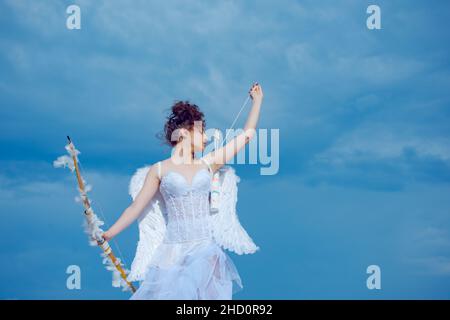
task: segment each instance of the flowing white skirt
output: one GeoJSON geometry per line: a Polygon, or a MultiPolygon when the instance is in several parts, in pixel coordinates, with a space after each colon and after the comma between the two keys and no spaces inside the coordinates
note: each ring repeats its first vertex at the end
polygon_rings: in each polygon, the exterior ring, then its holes
{"type": "Polygon", "coordinates": [[[240,276],[230,257],[211,238],[198,241],[181,243],[161,243],[155,252],[145,277],[138,290],[131,296],[130,300],[231,300],[233,294],[243,289],[240,276]]]}

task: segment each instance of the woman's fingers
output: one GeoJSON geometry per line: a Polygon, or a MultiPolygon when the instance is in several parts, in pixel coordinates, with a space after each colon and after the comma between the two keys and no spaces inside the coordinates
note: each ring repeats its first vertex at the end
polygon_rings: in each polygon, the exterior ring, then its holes
{"type": "Polygon", "coordinates": [[[255,91],[253,90],[259,85],[255,82],[252,86],[249,92],[255,91]]]}
{"type": "Polygon", "coordinates": [[[108,231],[107,231],[103,233],[102,236],[106,241],[110,241],[111,239],[110,235],[109,235],[108,231]]]}
{"type": "Polygon", "coordinates": [[[249,89],[249,94],[252,98],[256,95],[260,95],[262,94],[262,90],[260,84],[259,86],[258,82],[255,82],[252,86],[250,90],[249,89]]]}

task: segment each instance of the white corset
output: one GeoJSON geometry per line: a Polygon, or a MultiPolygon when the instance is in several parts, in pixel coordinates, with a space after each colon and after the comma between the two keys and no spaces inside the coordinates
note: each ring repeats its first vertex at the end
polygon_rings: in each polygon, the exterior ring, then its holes
{"type": "Polygon", "coordinates": [[[163,242],[170,243],[188,242],[212,238],[212,231],[210,223],[209,208],[209,195],[211,184],[211,177],[208,169],[202,168],[194,175],[191,186],[183,175],[175,171],[170,171],[161,178],[160,191],[164,199],[167,211],[167,226],[165,236],[163,242]]]}

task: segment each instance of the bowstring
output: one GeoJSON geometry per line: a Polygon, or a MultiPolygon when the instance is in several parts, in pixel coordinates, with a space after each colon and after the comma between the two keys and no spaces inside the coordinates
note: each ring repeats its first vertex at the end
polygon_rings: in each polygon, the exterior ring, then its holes
{"type": "MultiPolygon", "coordinates": [[[[96,204],[97,203],[96,207],[98,207],[100,214],[101,217],[106,225],[108,226],[109,224],[104,214],[101,203],[100,202],[98,199],[95,199],[96,204]]],[[[127,266],[127,264],[122,253],[118,244],[115,238],[113,238],[112,241],[114,245],[115,248],[119,254],[121,261],[125,264],[123,265],[127,266]]],[[[87,177],[89,176],[84,169],[82,164],[80,160],[78,158],[78,163],[83,174],[87,177]]],[[[92,200],[89,201],[93,202],[92,200]]]]}
{"type": "Polygon", "coordinates": [[[227,133],[225,137],[220,146],[221,147],[222,147],[226,140],[228,136],[231,131],[231,130],[234,126],[241,113],[247,104],[250,98],[250,95],[247,95],[246,99],[239,111],[237,115],[233,121],[230,128],[227,131],[227,133]]]}

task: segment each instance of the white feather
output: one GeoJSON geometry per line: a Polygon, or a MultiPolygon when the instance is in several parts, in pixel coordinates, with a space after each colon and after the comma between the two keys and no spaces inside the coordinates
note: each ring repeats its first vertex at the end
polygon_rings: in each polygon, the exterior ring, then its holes
{"type": "Polygon", "coordinates": [[[72,171],[76,170],[75,169],[72,158],[66,155],[64,155],[57,158],[57,159],[53,161],[53,165],[55,168],[62,167],[64,168],[67,167],[72,171]]]}
{"type": "Polygon", "coordinates": [[[253,241],[241,224],[236,211],[236,206],[238,198],[238,190],[237,183],[240,182],[240,178],[235,174],[235,170],[229,166],[223,166],[219,169],[220,183],[220,193],[219,212],[210,217],[213,230],[213,235],[216,242],[224,248],[237,254],[250,254],[255,252],[260,249],[253,241]]]}
{"type": "MultiPolygon", "coordinates": [[[[164,201],[161,194],[158,190],[150,202],[143,210],[138,220],[139,232],[139,240],[137,244],[136,254],[131,266],[131,270],[127,279],[130,281],[143,281],[147,270],[147,268],[156,249],[163,240],[166,229],[165,215],[166,216],[164,201]]],[[[138,169],[131,179],[129,186],[129,193],[133,200],[137,197],[143,186],[147,174],[151,166],[146,166],[138,169]]]]}

